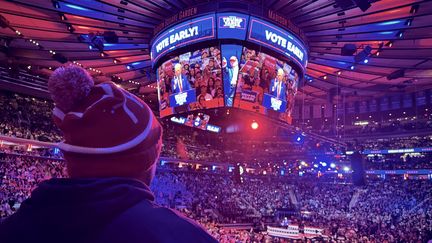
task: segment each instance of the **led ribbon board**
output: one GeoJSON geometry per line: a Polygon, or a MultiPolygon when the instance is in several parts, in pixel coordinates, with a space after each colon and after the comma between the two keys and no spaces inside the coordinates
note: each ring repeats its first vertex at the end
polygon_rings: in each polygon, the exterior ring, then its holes
{"type": "Polygon", "coordinates": [[[188,45],[216,38],[215,31],[215,16],[216,15],[212,14],[190,20],[175,26],[161,33],[154,41],[151,48],[151,57],[153,65],[161,57],[168,52],[173,50],[182,46],[188,45]]]}
{"type": "Polygon", "coordinates": [[[288,57],[296,62],[300,66],[304,69],[307,65],[307,50],[300,40],[290,33],[274,25],[260,19],[251,16],[249,26],[249,32],[246,40],[266,47],[276,51],[288,57]]]}

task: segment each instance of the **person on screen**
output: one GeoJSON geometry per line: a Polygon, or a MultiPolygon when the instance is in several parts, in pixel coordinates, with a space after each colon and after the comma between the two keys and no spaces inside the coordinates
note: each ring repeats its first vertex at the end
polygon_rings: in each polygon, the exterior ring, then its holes
{"type": "Polygon", "coordinates": [[[32,193],[30,198],[24,201],[18,211],[0,223],[0,243],[36,242],[53,243],[63,242],[72,243],[109,243],[126,242],[131,243],[154,242],[218,242],[198,224],[175,211],[158,205],[154,203],[154,196],[149,187],[154,177],[162,145],[162,127],[148,105],[134,95],[110,82],[106,82],[96,85],[88,72],[77,65],[57,68],[48,80],[48,89],[55,103],[53,114],[54,123],[63,131],[65,141],[57,144],[65,158],[69,178],[53,178],[40,183],[32,193]]]}
{"type": "Polygon", "coordinates": [[[270,90],[270,94],[271,94],[277,98],[282,100],[286,101],[286,89],[284,81],[284,78],[285,74],[283,69],[279,68],[277,71],[277,75],[275,79],[271,80],[270,90]]]}
{"type": "Polygon", "coordinates": [[[209,90],[210,91],[208,87],[203,85],[200,88],[200,95],[198,96],[202,97],[200,96],[204,97],[204,98],[206,101],[214,99],[212,98],[214,97],[210,94],[209,90]]]}
{"type": "Polygon", "coordinates": [[[239,71],[239,67],[238,60],[236,56],[231,56],[230,59],[230,69],[228,66],[225,57],[223,58],[222,65],[223,70],[224,74],[224,81],[226,88],[227,92],[226,93],[226,102],[228,106],[232,106],[233,102],[233,99],[238,78],[239,71]]]}
{"type": "Polygon", "coordinates": [[[210,77],[208,81],[208,87],[210,91],[210,94],[213,96],[211,97],[215,97],[216,90],[215,85],[215,79],[212,77],[210,77]]]}
{"type": "Polygon", "coordinates": [[[173,93],[178,93],[186,91],[191,89],[191,85],[190,85],[186,75],[182,74],[182,67],[180,63],[176,63],[174,67],[174,76],[171,82],[171,85],[173,93]]]}

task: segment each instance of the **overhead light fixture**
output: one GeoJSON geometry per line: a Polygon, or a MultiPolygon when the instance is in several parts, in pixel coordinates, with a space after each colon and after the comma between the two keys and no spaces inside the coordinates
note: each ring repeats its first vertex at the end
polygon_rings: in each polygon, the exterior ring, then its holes
{"type": "Polygon", "coordinates": [[[324,74],[323,79],[326,80],[327,78],[326,74],[325,76],[324,74]]]}
{"type": "Polygon", "coordinates": [[[349,67],[351,68],[349,69],[354,70],[355,68],[355,66],[353,65],[349,67]]]}
{"type": "Polygon", "coordinates": [[[378,50],[376,53],[376,56],[379,56],[380,54],[380,52],[378,50]]]}
{"type": "Polygon", "coordinates": [[[386,43],[386,46],[391,47],[393,46],[393,42],[391,41],[390,41],[386,43]]]}
{"type": "Polygon", "coordinates": [[[105,55],[102,51],[100,54],[101,57],[105,57],[105,55]]]}
{"type": "Polygon", "coordinates": [[[366,58],[363,62],[366,64],[369,62],[368,58],[367,60],[366,58]]]}
{"type": "Polygon", "coordinates": [[[337,74],[340,75],[341,75],[342,71],[338,71],[337,74]]]}

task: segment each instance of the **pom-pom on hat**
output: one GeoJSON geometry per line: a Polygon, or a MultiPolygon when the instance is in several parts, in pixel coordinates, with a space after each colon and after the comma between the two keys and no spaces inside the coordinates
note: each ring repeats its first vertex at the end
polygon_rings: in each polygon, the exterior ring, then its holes
{"type": "Polygon", "coordinates": [[[132,177],[141,179],[153,170],[160,153],[161,147],[162,128],[149,107],[140,99],[123,89],[119,88],[112,82],[107,82],[95,85],[90,75],[83,68],[76,66],[68,66],[56,69],[48,81],[48,88],[56,105],[53,111],[53,117],[56,124],[64,132],[64,141],[58,144],[64,155],[67,162],[69,174],[73,177],[107,177],[111,176],[132,177]]]}

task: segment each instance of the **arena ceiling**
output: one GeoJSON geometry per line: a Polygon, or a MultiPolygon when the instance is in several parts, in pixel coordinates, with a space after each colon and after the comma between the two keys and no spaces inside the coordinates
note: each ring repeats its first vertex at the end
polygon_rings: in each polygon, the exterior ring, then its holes
{"type": "MultiPolygon", "coordinates": [[[[288,18],[300,27],[305,33],[310,50],[310,56],[307,72],[308,77],[300,89],[298,98],[310,102],[321,102],[328,99],[328,94],[339,90],[349,99],[368,99],[381,95],[408,92],[432,87],[432,1],[406,0],[392,0],[372,1],[372,6],[365,12],[356,7],[343,9],[336,4],[334,0],[255,0],[242,2],[257,4],[275,11],[288,18]],[[345,44],[356,44],[358,53],[367,45],[372,47],[371,55],[368,59],[368,63],[355,63],[353,56],[341,56],[341,49],[345,44]],[[388,80],[386,76],[399,70],[405,71],[404,77],[388,80]]],[[[155,78],[150,72],[149,45],[155,26],[181,10],[194,5],[209,2],[201,0],[102,0],[98,1],[72,0],[53,1],[49,0],[26,0],[8,1],[2,0],[0,6],[0,14],[10,22],[10,28],[0,28],[0,34],[3,46],[0,61],[4,62],[20,64],[48,72],[61,64],[53,58],[53,53],[61,54],[71,62],[79,63],[100,79],[112,79],[130,86],[145,85],[146,91],[154,91],[155,78]],[[106,45],[102,54],[94,47],[91,51],[88,45],[77,39],[82,33],[114,31],[119,38],[119,43],[106,45]],[[131,70],[127,69],[127,64],[134,64],[135,68],[131,70]]]]}

